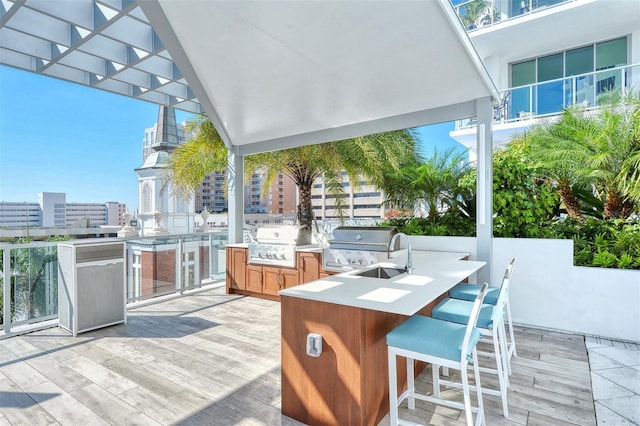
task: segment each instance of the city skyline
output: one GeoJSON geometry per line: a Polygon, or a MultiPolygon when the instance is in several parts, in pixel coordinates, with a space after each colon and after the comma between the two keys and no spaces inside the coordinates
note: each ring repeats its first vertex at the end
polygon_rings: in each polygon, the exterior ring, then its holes
{"type": "MultiPolygon", "coordinates": [[[[3,66],[0,66],[0,201],[21,202],[36,201],[39,192],[65,192],[69,202],[100,203],[114,201],[126,204],[129,211],[138,209],[138,183],[134,169],[142,165],[142,144],[145,128],[151,127],[157,121],[158,105],[3,66]]],[[[430,155],[435,145],[440,150],[463,147],[447,135],[453,128],[452,122],[418,128],[422,153],[430,155]]],[[[181,111],[176,111],[178,122],[193,119],[194,115],[181,111]]]]}

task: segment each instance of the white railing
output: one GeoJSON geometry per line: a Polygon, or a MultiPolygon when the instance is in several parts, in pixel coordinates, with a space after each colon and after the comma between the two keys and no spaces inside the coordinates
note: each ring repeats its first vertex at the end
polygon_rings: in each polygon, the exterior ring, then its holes
{"type": "MultiPolygon", "coordinates": [[[[609,92],[624,89],[628,89],[640,87],[640,64],[635,64],[606,69],[590,73],[581,74],[569,77],[556,79],[534,84],[515,87],[500,91],[502,101],[499,106],[494,109],[494,122],[509,122],[554,115],[573,105],[578,105],[588,109],[600,106],[609,92]]],[[[476,123],[474,118],[455,121],[455,129],[458,130],[473,127],[476,123]]]]}

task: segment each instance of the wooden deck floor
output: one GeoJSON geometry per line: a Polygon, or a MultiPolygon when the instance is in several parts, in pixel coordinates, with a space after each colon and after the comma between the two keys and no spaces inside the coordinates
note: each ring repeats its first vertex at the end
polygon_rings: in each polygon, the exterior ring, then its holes
{"type": "MultiPolygon", "coordinates": [[[[251,298],[224,295],[223,289],[214,289],[129,311],[128,325],[114,326],[72,337],[60,329],[51,329],[0,341],[0,425],[123,425],[128,424],[147,425],[298,425],[301,424],[280,414],[280,303],[251,298]]],[[[516,332],[519,357],[514,360],[509,397],[510,417],[504,419],[498,397],[485,397],[487,425],[596,425],[587,353],[583,336],[519,328],[516,332]]],[[[417,410],[407,414],[419,421],[439,425],[461,425],[465,419],[455,410],[435,408],[419,401],[417,410]]],[[[493,379],[483,377],[483,384],[491,385],[493,379]]],[[[420,386],[428,386],[426,378],[420,386]]]]}

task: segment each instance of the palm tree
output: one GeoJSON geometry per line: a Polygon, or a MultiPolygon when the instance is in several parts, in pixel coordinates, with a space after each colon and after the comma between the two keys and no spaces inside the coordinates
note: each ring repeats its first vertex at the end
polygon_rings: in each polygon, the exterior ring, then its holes
{"type": "Polygon", "coordinates": [[[528,133],[520,137],[523,143],[529,146],[531,156],[535,161],[537,167],[549,178],[554,181],[556,190],[560,197],[569,216],[583,222],[584,220],[580,203],[574,193],[574,187],[582,186],[587,182],[584,167],[586,159],[582,156],[578,156],[573,145],[574,133],[571,129],[575,127],[574,122],[575,116],[571,111],[565,110],[561,121],[557,123],[545,123],[532,127],[528,133]]]}
{"type": "Polygon", "coordinates": [[[581,218],[580,207],[574,195],[576,187],[582,185],[592,185],[596,193],[604,201],[604,218],[625,218],[632,212],[634,201],[640,199],[634,189],[640,188],[640,175],[637,168],[640,163],[640,144],[638,118],[638,99],[631,94],[618,94],[612,93],[609,100],[592,116],[580,108],[571,108],[564,111],[557,122],[545,123],[533,128],[525,137],[531,145],[531,155],[538,160],[548,176],[556,181],[556,185],[569,214],[577,218],[581,218]]]}
{"type": "MultiPolygon", "coordinates": [[[[416,159],[415,140],[409,131],[393,131],[339,141],[250,155],[245,158],[245,171],[248,176],[256,170],[260,170],[263,177],[263,187],[268,188],[278,173],[282,172],[290,177],[298,186],[299,196],[297,216],[301,226],[310,230],[314,218],[311,203],[311,191],[314,180],[322,176],[329,191],[336,198],[336,209],[341,215],[344,205],[343,170],[347,174],[352,185],[356,186],[363,178],[375,185],[382,185],[386,169],[398,170],[402,165],[416,159]]],[[[208,172],[225,170],[227,166],[227,150],[210,120],[203,118],[190,126],[189,130],[192,134],[192,138],[177,149],[171,157],[169,164],[169,180],[180,191],[187,195],[191,195],[208,172]]]]}
{"type": "Polygon", "coordinates": [[[469,197],[474,198],[460,183],[463,176],[471,170],[470,166],[465,160],[465,154],[455,150],[451,149],[441,153],[434,149],[433,155],[422,164],[414,166],[405,167],[397,173],[392,174],[382,187],[387,195],[386,203],[390,206],[402,209],[411,209],[415,210],[424,209],[428,211],[428,219],[435,220],[439,215],[439,209],[446,207],[451,213],[461,213],[467,216],[472,215],[468,207],[469,197]]]}
{"type": "Polygon", "coordinates": [[[490,1],[480,0],[472,0],[460,7],[459,15],[462,23],[467,30],[478,28],[490,24],[499,20],[499,15],[491,5],[490,1]]]}

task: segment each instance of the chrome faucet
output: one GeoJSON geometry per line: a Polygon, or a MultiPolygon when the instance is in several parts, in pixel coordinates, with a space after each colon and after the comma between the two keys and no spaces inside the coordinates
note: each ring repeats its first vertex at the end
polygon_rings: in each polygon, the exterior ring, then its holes
{"type": "Polygon", "coordinates": [[[406,239],[407,245],[407,258],[405,267],[405,271],[409,274],[412,274],[413,269],[412,265],[412,261],[411,246],[409,237],[404,233],[396,233],[390,241],[388,249],[389,253],[394,245],[396,239],[402,236],[406,239]]]}

